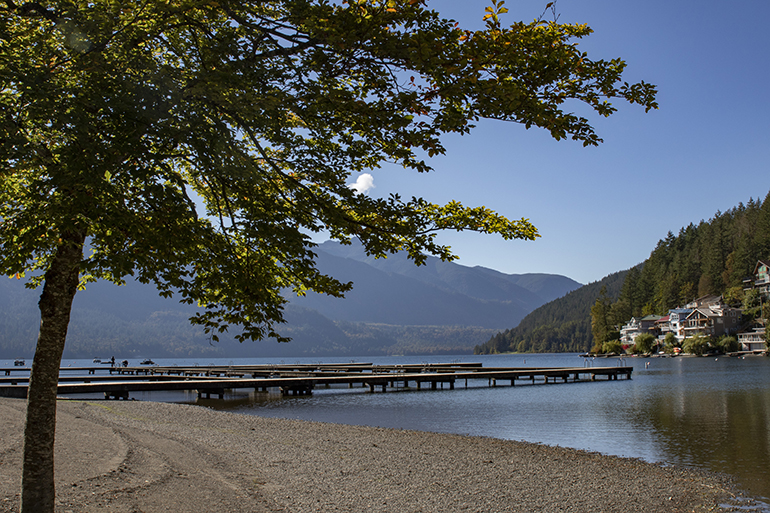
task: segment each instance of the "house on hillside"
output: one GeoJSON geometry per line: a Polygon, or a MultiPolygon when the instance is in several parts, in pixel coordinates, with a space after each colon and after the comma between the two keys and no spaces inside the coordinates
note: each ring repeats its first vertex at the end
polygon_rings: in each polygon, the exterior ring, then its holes
{"type": "Polygon", "coordinates": [[[693,309],[706,307],[707,308],[711,307],[715,305],[720,305],[723,303],[722,296],[718,295],[707,295],[699,298],[685,305],[685,308],[689,309],[693,309]]]}
{"type": "Polygon", "coordinates": [[[637,336],[638,336],[644,333],[655,333],[656,322],[660,320],[662,316],[653,315],[649,315],[642,318],[634,317],[625,325],[621,329],[621,344],[633,344],[637,336]]]}
{"type": "Polygon", "coordinates": [[[673,333],[677,340],[681,342],[685,337],[684,327],[687,316],[692,312],[692,308],[680,308],[669,310],[668,321],[668,326],[665,332],[662,326],[661,335],[664,336],[669,331],[673,333]]]}
{"type": "Polygon", "coordinates": [[[685,317],[683,328],[684,338],[690,338],[696,335],[701,335],[716,338],[737,333],[740,326],[741,318],[741,310],[721,304],[711,304],[710,306],[695,308],[685,317]]]}
{"type": "Polygon", "coordinates": [[[753,272],[754,278],[754,285],[765,298],[770,299],[770,262],[764,261],[758,261],[753,272]]]}
{"type": "Polygon", "coordinates": [[[765,299],[770,299],[770,262],[759,260],[755,266],[752,276],[746,277],[743,281],[743,288],[745,292],[756,288],[765,299]]]}

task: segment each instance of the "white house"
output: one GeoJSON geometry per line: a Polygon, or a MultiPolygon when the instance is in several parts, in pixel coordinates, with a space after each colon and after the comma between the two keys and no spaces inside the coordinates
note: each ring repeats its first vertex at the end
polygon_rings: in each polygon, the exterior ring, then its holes
{"type": "Polygon", "coordinates": [[[654,315],[649,315],[642,318],[634,317],[625,325],[621,329],[621,344],[633,344],[637,336],[644,333],[651,333],[655,331],[655,324],[662,317],[654,315]]]}
{"type": "Polygon", "coordinates": [[[765,341],[765,327],[755,328],[749,331],[738,333],[738,340],[741,345],[741,351],[764,351],[767,347],[765,341]]]}

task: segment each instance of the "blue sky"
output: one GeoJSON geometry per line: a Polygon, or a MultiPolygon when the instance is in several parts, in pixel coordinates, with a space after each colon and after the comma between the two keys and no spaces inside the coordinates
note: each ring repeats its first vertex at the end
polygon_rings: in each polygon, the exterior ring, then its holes
{"type": "MultiPolygon", "coordinates": [[[[508,273],[550,273],[566,275],[584,284],[644,261],[661,237],[752,198],[764,198],[770,190],[770,100],[767,96],[770,76],[770,42],[765,25],[770,18],[770,3],[763,0],[621,2],[605,0],[560,0],[556,4],[560,22],[586,23],[596,31],[579,45],[593,59],[622,57],[627,62],[626,81],[644,80],[658,85],[660,110],[645,114],[643,107],[618,104],[620,110],[609,118],[589,117],[604,142],[599,148],[586,148],[574,141],[554,141],[545,131],[499,122],[483,122],[470,136],[446,138],[447,156],[432,160],[435,172],[423,176],[390,167],[374,171],[372,195],[383,196],[396,191],[406,197],[421,196],[433,202],[460,201],[467,205],[485,205],[511,218],[529,217],[542,234],[536,242],[504,241],[498,237],[466,233],[444,233],[439,240],[452,246],[463,265],[480,265],[508,273]]],[[[428,5],[468,28],[483,28],[482,17],[489,0],[431,0],[428,5]]],[[[500,21],[531,20],[542,13],[547,1],[508,0],[509,11],[500,21]]]]}

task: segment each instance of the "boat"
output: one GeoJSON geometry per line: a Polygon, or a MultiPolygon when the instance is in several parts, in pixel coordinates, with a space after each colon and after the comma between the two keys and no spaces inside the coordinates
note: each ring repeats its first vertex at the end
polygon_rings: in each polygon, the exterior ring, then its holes
{"type": "Polygon", "coordinates": [[[148,358],[143,360],[140,363],[140,365],[155,365],[155,362],[148,358]]]}
{"type": "Polygon", "coordinates": [[[93,363],[99,364],[103,361],[98,357],[95,357],[93,360],[93,363]]]}
{"type": "Polygon", "coordinates": [[[25,360],[22,358],[18,358],[14,360],[14,366],[25,366],[25,360]]]}

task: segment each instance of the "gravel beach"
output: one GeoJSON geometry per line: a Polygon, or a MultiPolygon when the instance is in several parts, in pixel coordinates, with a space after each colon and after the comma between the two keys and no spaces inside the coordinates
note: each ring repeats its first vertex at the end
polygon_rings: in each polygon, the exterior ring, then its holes
{"type": "MultiPolygon", "coordinates": [[[[304,512],[654,512],[731,511],[733,506],[747,507],[747,501],[735,502],[729,481],[719,476],[563,448],[485,438],[257,417],[214,411],[198,406],[132,401],[61,401],[58,406],[56,460],[57,512],[304,512]]],[[[26,401],[0,397],[0,512],[18,511],[23,424],[26,401]]]]}

